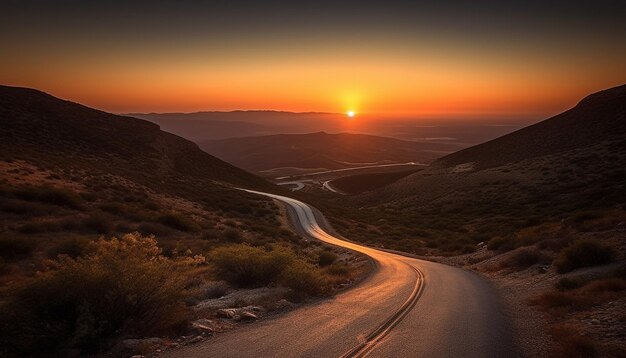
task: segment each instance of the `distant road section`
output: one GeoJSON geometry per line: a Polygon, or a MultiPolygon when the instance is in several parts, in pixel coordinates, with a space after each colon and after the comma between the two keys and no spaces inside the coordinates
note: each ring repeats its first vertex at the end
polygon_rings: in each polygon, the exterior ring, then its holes
{"type": "Polygon", "coordinates": [[[239,328],[216,336],[202,343],[164,352],[161,356],[172,357],[360,357],[367,355],[373,357],[515,357],[519,355],[513,343],[513,333],[495,292],[489,283],[476,274],[460,269],[432,262],[407,257],[371,248],[347,241],[333,232],[321,214],[303,202],[282,196],[247,190],[249,192],[273,198],[285,204],[289,210],[294,223],[307,236],[369,256],[376,263],[376,269],[370,277],[355,287],[334,297],[315,301],[294,311],[239,328]]]}
{"type": "Polygon", "coordinates": [[[414,162],[405,162],[407,163],[402,163],[384,164],[363,166],[347,168],[331,170],[322,171],[292,176],[284,176],[273,178],[276,180],[283,180],[295,177],[306,177],[334,173],[350,171],[363,169],[376,168],[390,167],[401,166],[427,166],[427,164],[423,164],[414,162]]]}

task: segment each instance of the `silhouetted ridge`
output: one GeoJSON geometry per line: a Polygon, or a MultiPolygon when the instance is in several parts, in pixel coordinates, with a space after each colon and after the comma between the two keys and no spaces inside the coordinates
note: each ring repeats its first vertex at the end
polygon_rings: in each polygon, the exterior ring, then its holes
{"type": "Polygon", "coordinates": [[[447,167],[465,163],[474,162],[477,168],[487,168],[536,157],[589,146],[605,141],[619,140],[624,138],[626,134],[626,84],[587,96],[573,108],[554,117],[485,143],[448,155],[435,161],[434,165],[447,167]]]}
{"type": "Polygon", "coordinates": [[[141,182],[153,182],[184,181],[186,176],[204,180],[209,180],[249,187],[266,187],[271,185],[262,179],[222,161],[200,150],[196,144],[177,136],[160,130],[159,126],[148,121],[126,116],[118,116],[54,97],[41,91],[25,88],[0,86],[0,147],[4,156],[14,160],[21,159],[44,163],[48,161],[78,166],[86,165],[104,171],[130,177],[141,182]]]}

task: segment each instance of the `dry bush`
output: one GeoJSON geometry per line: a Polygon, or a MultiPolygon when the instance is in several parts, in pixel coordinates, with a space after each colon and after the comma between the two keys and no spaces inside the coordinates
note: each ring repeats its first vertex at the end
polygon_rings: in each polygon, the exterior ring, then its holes
{"type": "Polygon", "coordinates": [[[82,226],[84,230],[88,232],[92,232],[100,234],[106,234],[111,232],[113,228],[112,223],[112,218],[103,213],[99,211],[95,211],[88,216],[82,220],[82,226]]]}
{"type": "Polygon", "coordinates": [[[211,262],[215,268],[218,277],[239,286],[246,287],[259,287],[273,282],[277,282],[283,270],[298,258],[295,255],[292,251],[285,248],[277,248],[271,251],[267,251],[261,248],[252,247],[245,245],[234,245],[217,248],[213,251],[211,257],[211,262]]]}
{"type": "Polygon", "coordinates": [[[64,255],[68,256],[72,258],[75,258],[86,255],[85,254],[93,252],[95,246],[91,240],[87,238],[79,236],[68,236],[56,241],[51,248],[47,249],[47,256],[50,258],[55,258],[60,255],[64,255]]]}
{"type": "Polygon", "coordinates": [[[563,250],[561,252],[555,262],[555,265],[559,273],[565,273],[579,268],[607,264],[612,262],[615,254],[613,249],[595,240],[585,239],[581,240],[578,240],[563,250]]]}
{"type": "Polygon", "coordinates": [[[553,354],[557,357],[570,358],[581,358],[594,357],[598,355],[598,349],[595,343],[590,338],[580,335],[573,324],[564,323],[551,326],[550,333],[558,346],[553,354]]]}
{"type": "Polygon", "coordinates": [[[316,295],[322,294],[326,292],[327,283],[320,270],[296,255],[292,249],[282,246],[274,246],[270,250],[239,244],[217,248],[212,252],[211,261],[218,277],[241,287],[258,287],[274,283],[290,288],[295,292],[316,295]]]}
{"type": "Polygon", "coordinates": [[[511,254],[508,259],[501,264],[501,268],[509,268],[517,270],[522,270],[527,268],[535,264],[546,264],[550,262],[550,258],[536,249],[530,248],[523,248],[511,254]]]}
{"type": "Polygon", "coordinates": [[[23,215],[31,217],[44,215],[52,211],[51,206],[41,203],[27,201],[19,199],[9,198],[3,198],[0,204],[0,211],[6,213],[19,215],[23,215]]]}
{"type": "Polygon", "coordinates": [[[30,238],[21,238],[15,237],[9,236],[11,237],[0,237],[0,257],[8,261],[12,261],[27,257],[31,254],[37,245],[37,241],[30,238]]]}
{"type": "Polygon", "coordinates": [[[487,243],[487,248],[490,250],[510,250],[512,247],[510,241],[502,237],[498,236],[491,238],[487,243]]]}
{"type": "Polygon", "coordinates": [[[157,222],[164,225],[177,230],[185,232],[198,232],[200,229],[199,225],[194,221],[186,216],[180,214],[174,213],[168,213],[157,218],[157,222]]]}
{"type": "Polygon", "coordinates": [[[61,206],[64,206],[75,209],[80,209],[82,206],[82,198],[74,192],[68,189],[64,189],[47,186],[24,186],[14,190],[13,195],[20,199],[45,203],[61,206]]]}
{"type": "MultiPolygon", "coordinates": [[[[596,305],[602,304],[613,300],[621,296],[626,289],[626,280],[620,277],[609,277],[588,281],[577,288],[547,292],[532,300],[531,303],[554,315],[561,315],[566,312],[573,311],[578,311],[588,309],[596,305]]],[[[577,285],[578,283],[572,285],[577,285]]]]}
{"type": "Polygon", "coordinates": [[[95,244],[95,251],[83,258],[73,259],[67,256],[51,261],[49,269],[26,281],[10,293],[1,307],[3,321],[0,325],[1,336],[6,338],[4,348],[19,355],[54,354],[64,349],[78,349],[82,354],[93,353],[107,348],[112,339],[123,336],[142,336],[161,333],[170,329],[185,318],[183,282],[170,261],[163,257],[154,239],[142,237],[137,234],[128,234],[120,239],[100,240],[95,244]]]}
{"type": "Polygon", "coordinates": [[[327,250],[323,250],[318,253],[318,263],[320,267],[323,267],[331,265],[336,261],[337,257],[338,256],[331,251],[327,250]]]}

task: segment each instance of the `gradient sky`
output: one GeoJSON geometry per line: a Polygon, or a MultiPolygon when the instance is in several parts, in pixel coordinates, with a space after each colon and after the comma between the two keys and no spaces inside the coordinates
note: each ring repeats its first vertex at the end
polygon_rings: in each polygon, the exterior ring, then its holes
{"type": "Polygon", "coordinates": [[[316,2],[160,1],[57,1],[0,0],[0,83],[41,89],[57,96],[113,112],[147,112],[252,109],[341,112],[348,110],[371,114],[426,117],[527,116],[543,117],[573,106],[584,94],[626,83],[626,3],[622,1],[501,1],[363,2],[316,2]]]}

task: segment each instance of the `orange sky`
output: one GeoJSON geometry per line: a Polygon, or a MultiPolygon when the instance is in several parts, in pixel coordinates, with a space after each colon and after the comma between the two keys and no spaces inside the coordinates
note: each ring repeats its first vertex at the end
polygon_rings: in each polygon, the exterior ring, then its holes
{"type": "Polygon", "coordinates": [[[512,41],[478,33],[469,37],[462,33],[448,33],[409,31],[368,30],[356,25],[348,30],[324,31],[309,31],[288,36],[269,31],[258,35],[250,31],[215,35],[211,30],[194,28],[176,41],[167,37],[143,38],[137,34],[102,30],[82,37],[78,28],[48,30],[42,29],[16,31],[15,36],[0,35],[0,46],[12,49],[0,56],[0,83],[38,88],[60,97],[112,112],[189,112],[203,110],[266,109],[302,111],[343,112],[348,110],[375,115],[431,117],[491,115],[525,115],[542,117],[571,107],[586,94],[626,82],[625,46],[595,38],[578,38],[576,43],[568,42],[563,34],[538,41],[535,35],[512,41]]]}

